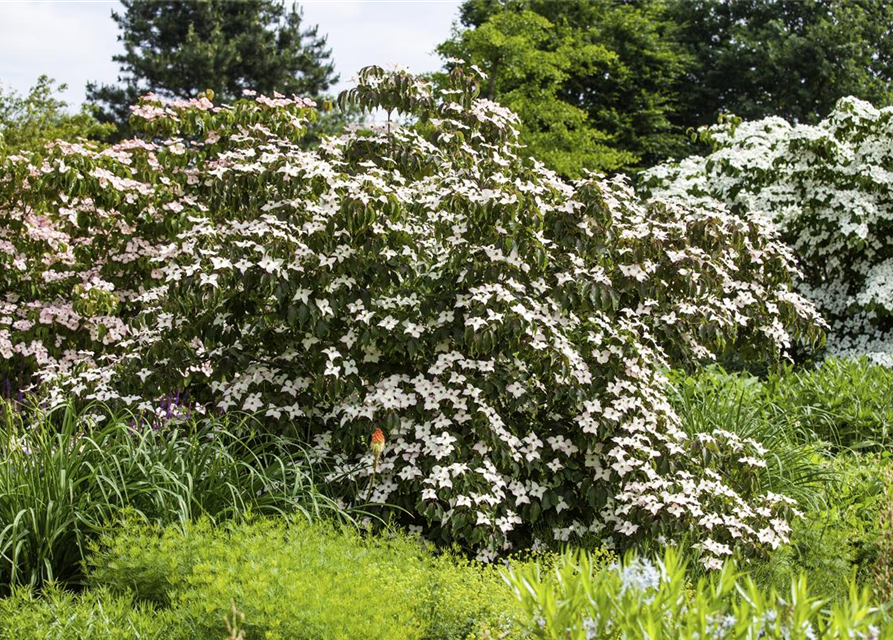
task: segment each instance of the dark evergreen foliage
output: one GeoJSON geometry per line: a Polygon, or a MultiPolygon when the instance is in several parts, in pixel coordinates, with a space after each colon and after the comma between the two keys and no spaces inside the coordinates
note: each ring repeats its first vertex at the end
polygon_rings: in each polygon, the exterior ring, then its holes
{"type": "Polygon", "coordinates": [[[141,95],[151,91],[167,98],[189,98],[210,89],[218,99],[228,102],[241,97],[243,91],[250,90],[271,95],[275,92],[318,98],[338,80],[325,36],[320,36],[316,26],[306,27],[302,24],[302,12],[293,6],[289,8],[280,0],[203,0],[195,2],[158,2],[143,0],[122,0],[123,11],[113,11],[112,16],[121,30],[119,38],[124,44],[125,53],[113,57],[122,71],[117,85],[88,84],[88,100],[101,105],[100,119],[116,122],[127,133],[128,108],[141,95]]]}

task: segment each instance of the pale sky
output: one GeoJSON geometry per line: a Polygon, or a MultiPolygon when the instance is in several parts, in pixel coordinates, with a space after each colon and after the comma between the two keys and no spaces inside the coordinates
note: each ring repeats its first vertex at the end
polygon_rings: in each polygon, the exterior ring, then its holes
{"type": "MultiPolygon", "coordinates": [[[[0,0],[0,86],[23,93],[34,84],[39,75],[45,74],[69,85],[64,98],[76,106],[83,101],[85,84],[88,80],[110,83],[117,79],[118,67],[110,58],[122,49],[117,41],[118,28],[110,16],[112,9],[119,6],[117,0],[58,0],[52,1],[0,0]]],[[[305,25],[317,24],[321,35],[326,33],[341,80],[332,93],[353,85],[349,81],[361,67],[373,64],[384,66],[393,63],[405,65],[415,72],[433,71],[441,67],[440,59],[434,52],[434,47],[448,37],[453,21],[457,19],[460,0],[310,0],[298,2],[303,8],[305,25]]]]}

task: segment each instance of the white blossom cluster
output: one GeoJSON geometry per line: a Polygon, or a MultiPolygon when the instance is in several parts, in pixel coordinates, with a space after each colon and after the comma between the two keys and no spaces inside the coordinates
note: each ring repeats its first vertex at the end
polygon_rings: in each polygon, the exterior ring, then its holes
{"type": "Polygon", "coordinates": [[[153,142],[128,141],[107,149],[58,142],[39,163],[16,155],[3,161],[0,186],[0,266],[7,274],[0,292],[0,356],[8,371],[29,366],[51,401],[65,397],[125,404],[140,412],[159,413],[158,396],[180,391],[191,400],[190,411],[245,411],[263,416],[270,430],[292,425],[311,439],[318,457],[329,459],[332,483],[346,483],[361,501],[372,478],[369,433],[380,427],[388,439],[372,487],[372,501],[399,506],[434,539],[467,543],[487,559],[521,544],[536,545],[592,534],[622,546],[653,535],[700,540],[708,567],[718,567],[736,543],[771,549],[786,540],[793,501],[726,482],[732,466],[743,478],[763,465],[760,444],[723,432],[688,438],[678,427],[661,372],[669,361],[706,358],[718,350],[738,348],[762,358],[784,354],[800,340],[818,340],[818,313],[791,288],[792,258],[765,217],[732,215],[719,207],[642,201],[624,181],[590,177],[571,185],[520,153],[513,114],[495,103],[474,99],[473,82],[460,74],[442,95],[406,73],[363,72],[356,101],[414,114],[423,126],[354,128],[308,152],[297,146],[296,127],[314,112],[302,99],[256,98],[227,107],[146,99],[133,111],[153,142]]]}
{"type": "Polygon", "coordinates": [[[774,219],[798,258],[804,273],[798,289],[817,305],[832,327],[827,343],[831,354],[841,356],[866,355],[878,363],[893,366],[893,165],[893,107],[878,109],[856,98],[844,98],[826,119],[815,125],[793,125],[774,117],[754,122],[730,123],[708,128],[703,132],[713,145],[713,153],[655,167],[643,176],[643,184],[656,196],[682,202],[725,203],[735,212],[760,212],[774,219]]]}

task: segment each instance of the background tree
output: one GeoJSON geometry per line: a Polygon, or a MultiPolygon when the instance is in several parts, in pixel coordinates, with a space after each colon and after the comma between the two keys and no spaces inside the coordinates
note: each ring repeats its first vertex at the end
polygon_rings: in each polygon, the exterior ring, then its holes
{"type": "Polygon", "coordinates": [[[98,123],[91,108],[83,107],[79,112],[70,113],[66,102],[57,96],[68,87],[64,84],[58,85],[46,75],[41,75],[26,96],[13,91],[4,91],[0,86],[0,149],[10,153],[37,149],[50,141],[58,138],[73,141],[79,138],[103,139],[114,130],[114,125],[98,123]]]}
{"type": "Polygon", "coordinates": [[[294,7],[287,9],[281,0],[248,0],[233,2],[222,0],[203,0],[199,2],[150,2],[143,0],[122,0],[124,12],[112,12],[112,17],[120,27],[125,53],[114,57],[121,70],[118,85],[88,85],[88,99],[102,106],[101,119],[126,125],[130,114],[128,108],[141,94],[152,92],[168,98],[189,98],[209,88],[223,101],[239,98],[246,89],[272,95],[274,91],[318,99],[338,79],[325,36],[319,36],[317,26],[303,28],[301,11],[294,7]]]}
{"type": "Polygon", "coordinates": [[[663,17],[663,3],[551,2],[540,0],[469,0],[460,7],[461,27],[438,49],[442,55],[464,59],[481,67],[491,78],[485,93],[518,112],[524,125],[521,140],[528,144],[532,153],[563,174],[576,175],[584,168],[607,171],[648,166],[661,159],[687,153],[683,129],[670,122],[675,110],[673,92],[685,69],[686,58],[673,38],[675,25],[663,17]]]}
{"type": "Polygon", "coordinates": [[[533,155],[561,174],[578,177],[583,169],[614,170],[635,163],[638,159],[635,155],[613,147],[611,136],[590,123],[585,111],[558,96],[576,68],[597,68],[606,65],[612,54],[600,45],[582,46],[572,29],[557,28],[545,18],[529,11],[506,11],[494,15],[479,27],[455,34],[451,40],[441,45],[437,50],[448,59],[448,67],[454,67],[459,59],[480,67],[488,76],[483,88],[483,95],[488,99],[497,100],[520,115],[522,135],[521,140],[533,155]]]}
{"type": "Polygon", "coordinates": [[[665,17],[678,25],[676,36],[693,60],[683,83],[679,84],[678,109],[673,121],[682,126],[714,124],[719,112],[728,111],[746,119],[757,119],[774,115],[801,122],[814,123],[826,116],[840,98],[851,95],[883,106],[891,103],[893,71],[893,5],[885,0],[802,0],[794,1],[760,0],[679,0],[665,5],[665,17]]]}

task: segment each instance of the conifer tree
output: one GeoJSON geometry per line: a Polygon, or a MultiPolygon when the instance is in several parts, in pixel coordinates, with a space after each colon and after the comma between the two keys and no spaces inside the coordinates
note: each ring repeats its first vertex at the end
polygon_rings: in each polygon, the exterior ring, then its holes
{"type": "Polygon", "coordinates": [[[189,98],[210,89],[219,100],[228,101],[241,97],[243,91],[250,90],[271,95],[275,92],[318,98],[338,80],[325,36],[319,35],[317,26],[304,26],[300,9],[286,7],[282,0],[202,0],[194,2],[156,2],[144,0],[122,0],[123,11],[112,11],[112,17],[121,29],[119,37],[125,52],[112,58],[121,66],[117,85],[87,84],[88,100],[100,105],[100,119],[117,122],[125,134],[129,108],[139,95],[151,92],[167,98],[189,98]]]}

